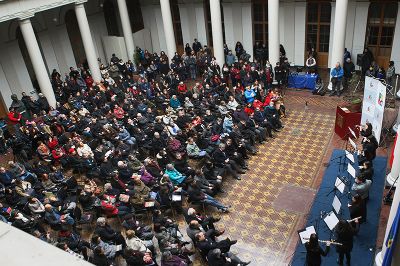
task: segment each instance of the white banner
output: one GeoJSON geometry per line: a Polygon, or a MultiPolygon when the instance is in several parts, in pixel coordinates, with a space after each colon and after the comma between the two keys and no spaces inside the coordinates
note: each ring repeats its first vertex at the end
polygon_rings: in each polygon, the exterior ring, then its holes
{"type": "Polygon", "coordinates": [[[386,97],[386,87],[379,81],[375,79],[370,77],[365,77],[365,84],[363,104],[361,122],[362,125],[364,125],[368,122],[372,124],[373,129],[373,133],[379,143],[381,133],[383,117],[384,110],[386,97]]]}

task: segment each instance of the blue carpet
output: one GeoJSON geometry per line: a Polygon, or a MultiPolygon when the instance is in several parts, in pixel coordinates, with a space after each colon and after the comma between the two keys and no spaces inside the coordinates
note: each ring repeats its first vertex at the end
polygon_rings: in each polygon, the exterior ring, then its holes
{"type": "MultiPolygon", "coordinates": [[[[354,246],[352,252],[351,266],[366,266],[373,265],[378,226],[382,200],[382,196],[385,179],[387,157],[376,157],[373,162],[374,170],[373,184],[370,190],[370,197],[367,206],[367,222],[360,225],[360,230],[357,236],[354,237],[354,246]]],[[[317,226],[319,221],[318,235],[320,240],[329,240],[331,235],[330,231],[323,220],[320,221],[321,211],[328,212],[332,210],[332,203],[335,192],[328,194],[334,186],[337,175],[340,171],[340,176],[347,176],[347,160],[345,168],[342,160],[341,166],[338,159],[332,161],[326,170],[319,190],[315,197],[313,204],[308,216],[306,227],[312,225],[317,226]]],[[[296,250],[293,257],[291,265],[298,266],[304,266],[305,262],[306,252],[304,247],[299,240],[296,250]]],[[[347,187],[343,194],[336,192],[342,204],[341,213],[337,218],[349,219],[349,211],[347,205],[350,200],[348,194],[347,187]]],[[[322,265],[337,265],[336,260],[338,256],[336,252],[335,246],[332,245],[328,255],[322,258],[322,265]]],[[[331,159],[336,158],[341,155],[344,155],[344,150],[334,150],[331,159]]],[[[358,172],[358,164],[356,160],[354,167],[358,172]]],[[[348,178],[353,183],[353,178],[348,178]]],[[[320,245],[325,249],[325,244],[320,245]]]]}

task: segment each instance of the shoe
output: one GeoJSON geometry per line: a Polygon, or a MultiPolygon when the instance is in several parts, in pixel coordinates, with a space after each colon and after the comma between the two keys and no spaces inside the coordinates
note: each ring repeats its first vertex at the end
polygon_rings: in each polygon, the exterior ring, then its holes
{"type": "Polygon", "coordinates": [[[219,192],[223,194],[227,192],[226,191],[222,189],[220,189],[219,192]]]}
{"type": "Polygon", "coordinates": [[[232,245],[236,244],[237,242],[237,240],[231,240],[230,243],[232,245]]]}
{"type": "Polygon", "coordinates": [[[229,209],[227,208],[223,208],[219,210],[224,213],[228,213],[229,211],[229,209]]]}
{"type": "Polygon", "coordinates": [[[271,135],[270,137],[271,139],[275,139],[275,136],[271,135]]]}
{"type": "Polygon", "coordinates": [[[246,156],[242,157],[246,160],[251,158],[249,156],[246,156]]]}
{"type": "Polygon", "coordinates": [[[220,235],[224,234],[225,230],[223,229],[219,231],[217,231],[216,236],[220,236],[220,235]]]}
{"type": "Polygon", "coordinates": [[[215,221],[213,222],[218,222],[222,219],[220,217],[212,219],[215,221]]]}
{"type": "Polygon", "coordinates": [[[233,177],[237,180],[241,180],[241,178],[242,177],[238,176],[233,177]]]}
{"type": "Polygon", "coordinates": [[[277,128],[273,128],[273,131],[278,132],[282,131],[281,130],[277,128]]]}
{"type": "Polygon", "coordinates": [[[248,265],[252,262],[250,261],[246,262],[241,262],[240,265],[243,266],[244,266],[248,265]]]}
{"type": "Polygon", "coordinates": [[[245,170],[241,169],[240,170],[239,168],[238,173],[243,174],[247,173],[246,172],[245,170]]]}
{"type": "Polygon", "coordinates": [[[331,96],[335,95],[335,91],[333,91],[328,95],[331,96]]]}
{"type": "Polygon", "coordinates": [[[244,165],[242,168],[246,170],[250,169],[249,168],[248,165],[244,165]]]}

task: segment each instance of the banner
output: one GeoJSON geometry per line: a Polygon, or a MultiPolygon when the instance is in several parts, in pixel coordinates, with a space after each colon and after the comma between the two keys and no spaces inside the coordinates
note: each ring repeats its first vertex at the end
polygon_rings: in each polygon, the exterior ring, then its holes
{"type": "Polygon", "coordinates": [[[392,262],[393,253],[395,248],[396,239],[399,227],[400,217],[400,205],[399,205],[394,219],[392,224],[385,244],[387,248],[384,257],[383,261],[382,266],[391,266],[392,262]]]}
{"type": "Polygon", "coordinates": [[[386,87],[380,81],[370,77],[365,77],[365,83],[363,104],[361,122],[364,126],[367,122],[372,123],[373,133],[379,143],[382,128],[383,114],[384,114],[386,95],[386,87]]]}

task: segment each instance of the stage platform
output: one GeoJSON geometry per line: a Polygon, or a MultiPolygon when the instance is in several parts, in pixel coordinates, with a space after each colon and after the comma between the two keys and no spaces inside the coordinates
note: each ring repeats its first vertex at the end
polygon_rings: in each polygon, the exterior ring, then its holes
{"type": "MultiPolygon", "coordinates": [[[[369,200],[367,204],[367,222],[361,225],[359,233],[354,238],[354,244],[351,263],[352,266],[368,266],[374,263],[375,248],[381,205],[386,173],[387,157],[376,157],[373,162],[374,170],[373,184],[370,190],[369,200]]],[[[339,159],[331,161],[326,170],[319,190],[315,197],[314,201],[307,220],[306,227],[313,225],[316,229],[320,240],[328,240],[331,236],[331,232],[321,217],[321,213],[329,212],[333,210],[332,203],[336,192],[330,193],[335,184],[336,177],[340,174],[340,176],[349,176],[347,173],[347,164],[349,161],[347,158],[345,164],[338,165],[339,159]]],[[[336,193],[342,204],[341,213],[337,218],[350,219],[349,212],[347,205],[350,200],[349,190],[347,187],[342,195],[338,190],[336,193]]],[[[294,256],[290,265],[297,266],[305,266],[306,251],[299,239],[294,256]]],[[[322,265],[337,265],[336,259],[339,257],[333,244],[328,255],[322,258],[322,265]]],[[[330,159],[345,155],[345,150],[334,150],[330,159]]],[[[356,157],[354,167],[358,172],[358,165],[356,157]]],[[[355,179],[349,178],[353,184],[355,179]]],[[[320,245],[324,248],[324,243],[320,245]]],[[[298,228],[299,230],[305,228],[298,228]]]]}

